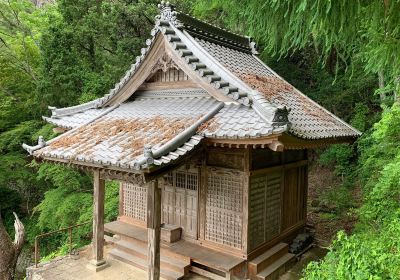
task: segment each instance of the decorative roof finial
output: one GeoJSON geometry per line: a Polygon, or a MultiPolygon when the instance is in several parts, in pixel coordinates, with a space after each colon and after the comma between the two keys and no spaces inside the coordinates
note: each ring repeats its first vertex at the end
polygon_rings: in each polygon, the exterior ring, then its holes
{"type": "Polygon", "coordinates": [[[147,164],[150,165],[148,164],[153,164],[154,162],[153,154],[152,150],[152,146],[150,145],[145,145],[144,148],[143,155],[145,159],[147,164]]]}
{"type": "Polygon", "coordinates": [[[43,147],[47,144],[46,143],[43,136],[39,136],[38,139],[38,145],[39,147],[43,147]]]}
{"type": "Polygon", "coordinates": [[[258,55],[259,53],[257,49],[257,45],[255,41],[254,41],[252,37],[247,37],[249,41],[249,44],[252,54],[258,55]]]}
{"type": "Polygon", "coordinates": [[[171,23],[177,27],[181,27],[181,23],[178,20],[176,16],[177,16],[177,12],[175,11],[175,7],[168,2],[161,1],[161,3],[157,5],[160,10],[160,15],[156,16],[156,20],[158,24],[161,21],[166,21],[171,23]]]}
{"type": "Polygon", "coordinates": [[[279,106],[276,110],[272,121],[274,126],[278,126],[290,124],[290,122],[288,118],[289,112],[291,111],[290,107],[289,109],[285,106],[279,106]]]}
{"type": "Polygon", "coordinates": [[[23,142],[22,146],[31,156],[33,153],[33,152],[46,146],[46,143],[43,137],[44,136],[39,136],[38,139],[38,144],[35,146],[30,146],[24,143],[23,142]]]}

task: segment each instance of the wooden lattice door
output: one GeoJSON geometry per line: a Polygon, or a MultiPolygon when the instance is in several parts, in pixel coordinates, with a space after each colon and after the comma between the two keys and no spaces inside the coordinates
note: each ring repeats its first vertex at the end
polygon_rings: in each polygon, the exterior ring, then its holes
{"type": "Polygon", "coordinates": [[[183,236],[196,239],[197,237],[197,220],[198,198],[198,174],[197,170],[185,171],[175,171],[171,172],[164,177],[164,181],[162,187],[162,223],[170,224],[182,227],[183,232],[183,236]]]}

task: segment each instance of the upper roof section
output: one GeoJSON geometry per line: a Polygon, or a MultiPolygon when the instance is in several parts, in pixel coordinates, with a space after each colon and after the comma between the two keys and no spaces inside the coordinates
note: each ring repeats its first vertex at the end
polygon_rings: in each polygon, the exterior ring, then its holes
{"type": "Polygon", "coordinates": [[[67,108],[51,108],[52,116],[43,119],[60,127],[72,130],[46,143],[42,140],[36,147],[24,146],[37,156],[89,162],[105,162],[114,165],[123,164],[130,169],[133,165],[137,170],[147,165],[150,153],[153,165],[163,164],[180,156],[189,147],[196,145],[204,138],[214,139],[219,141],[245,139],[250,145],[255,138],[259,144],[267,137],[285,134],[303,141],[324,140],[347,141],[361,135],[358,131],[301,93],[267,66],[258,58],[254,42],[248,37],[241,36],[200,21],[187,15],[175,11],[171,5],[162,2],[159,6],[160,10],[151,38],[146,41],[147,47],[142,50],[136,61],[110,92],[103,97],[87,103],[67,108]],[[172,131],[165,128],[179,124],[179,128],[172,131]],[[124,132],[117,135],[109,134],[116,129],[124,132]],[[165,123],[158,125],[152,122],[161,123],[156,117],[161,117],[165,123]],[[146,135],[146,141],[138,142],[134,139],[143,139],[146,135]],[[192,112],[185,117],[180,112],[192,112]],[[145,143],[151,144],[152,148],[145,147],[145,143]],[[66,138],[74,137],[72,142],[66,138]]]}

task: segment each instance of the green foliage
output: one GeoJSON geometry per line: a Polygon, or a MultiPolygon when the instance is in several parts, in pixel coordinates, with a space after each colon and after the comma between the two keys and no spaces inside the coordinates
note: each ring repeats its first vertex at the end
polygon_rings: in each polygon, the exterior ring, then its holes
{"type": "Polygon", "coordinates": [[[320,159],[321,164],[327,166],[331,165],[335,166],[335,173],[339,176],[343,176],[351,174],[353,168],[352,164],[351,159],[353,155],[352,146],[348,144],[339,144],[337,145],[333,145],[327,149],[324,153],[321,154],[320,159]]]}
{"type": "Polygon", "coordinates": [[[293,52],[311,47],[316,49],[322,61],[328,64],[333,60],[335,65],[339,61],[347,65],[354,62],[361,63],[366,71],[374,73],[384,71],[388,81],[393,82],[400,73],[400,59],[395,59],[400,56],[399,42],[400,34],[400,18],[397,12],[400,8],[400,1],[378,1],[374,0],[362,1],[323,1],[297,0],[283,1],[269,0],[265,1],[257,0],[249,0],[244,3],[239,0],[197,0],[194,9],[195,14],[204,18],[213,19],[218,23],[229,26],[230,28],[254,37],[262,46],[264,56],[275,54],[279,56],[285,56],[293,52]]]}
{"type": "MultiPolygon", "coordinates": [[[[38,179],[43,180],[50,184],[53,188],[46,192],[42,201],[35,209],[37,216],[37,227],[40,232],[44,232],[51,231],[92,220],[93,208],[93,184],[91,177],[76,170],[55,164],[40,164],[38,171],[38,179]]],[[[111,182],[106,183],[105,206],[105,221],[111,221],[117,218],[118,213],[119,187],[117,183],[111,182]]],[[[45,248],[43,252],[45,256],[46,254],[54,255],[63,254],[67,241],[67,233],[61,233],[55,236],[47,238],[42,242],[45,248]]],[[[74,229],[74,239],[75,247],[80,247],[90,242],[91,222],[87,225],[74,229]]]]}
{"type": "Polygon", "coordinates": [[[11,211],[18,208],[19,203],[21,203],[21,198],[17,191],[2,187],[0,187],[0,213],[11,211]]]}
{"type": "Polygon", "coordinates": [[[144,40],[149,37],[150,30],[153,25],[153,19],[156,12],[156,1],[145,1],[141,0],[136,2],[125,0],[111,1],[83,0],[77,1],[63,0],[58,2],[59,16],[52,18],[52,25],[44,32],[41,44],[43,52],[43,72],[39,87],[40,93],[37,98],[42,102],[54,106],[66,106],[88,101],[96,97],[104,95],[132,64],[141,47],[144,47],[144,40]]]}
{"type": "Polygon", "coordinates": [[[320,263],[311,263],[305,271],[305,279],[400,279],[400,273],[400,162],[400,148],[399,144],[400,130],[400,105],[396,102],[392,108],[387,108],[383,114],[381,120],[375,124],[372,133],[368,134],[360,142],[361,153],[360,168],[360,176],[363,180],[364,204],[358,211],[360,221],[354,234],[350,236],[340,233],[327,256],[320,263]]]}
{"type": "MultiPolygon", "coordinates": [[[[400,227],[393,227],[387,227],[387,231],[374,234],[355,234],[351,236],[347,236],[344,232],[339,232],[337,238],[332,245],[331,250],[321,262],[313,262],[309,264],[304,272],[306,276],[302,279],[313,280],[329,280],[333,279],[344,280],[350,279],[359,280],[382,279],[399,279],[400,275],[400,253],[396,248],[400,245],[399,241],[400,227]]],[[[393,222],[400,223],[399,219],[393,222]]]]}

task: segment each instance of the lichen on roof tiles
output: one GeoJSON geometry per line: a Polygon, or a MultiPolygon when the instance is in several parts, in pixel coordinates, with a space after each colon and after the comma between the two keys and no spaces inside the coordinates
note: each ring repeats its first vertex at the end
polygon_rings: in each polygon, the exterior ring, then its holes
{"type": "Polygon", "coordinates": [[[254,74],[243,74],[238,76],[253,88],[262,94],[269,103],[281,106],[285,106],[291,110],[289,114],[290,128],[290,132],[299,137],[312,139],[319,138],[339,137],[344,136],[353,136],[358,134],[352,128],[320,106],[315,103],[309,98],[299,92],[287,82],[276,76],[261,76],[254,74]]]}
{"type": "Polygon", "coordinates": [[[135,118],[131,119],[115,119],[108,117],[104,117],[92,123],[82,126],[70,134],[60,138],[53,142],[48,146],[40,150],[36,155],[41,155],[46,156],[47,152],[54,152],[59,155],[68,154],[65,158],[71,160],[75,160],[78,155],[84,156],[84,160],[89,162],[101,155],[102,151],[113,150],[118,150],[120,153],[115,153],[110,157],[116,161],[130,162],[143,153],[144,145],[161,146],[188,127],[201,117],[201,115],[196,115],[192,117],[163,117],[159,116],[135,118]]]}

